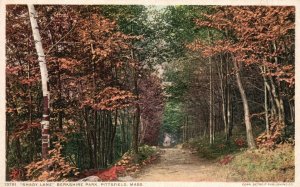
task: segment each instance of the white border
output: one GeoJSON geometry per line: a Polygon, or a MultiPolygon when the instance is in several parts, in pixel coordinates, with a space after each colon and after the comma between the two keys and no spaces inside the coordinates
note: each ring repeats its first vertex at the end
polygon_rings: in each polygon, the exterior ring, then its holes
{"type": "MultiPolygon", "coordinates": [[[[5,8],[6,4],[80,4],[127,4],[127,5],[131,4],[156,5],[255,5],[278,6],[296,6],[296,46],[295,63],[296,75],[295,110],[296,112],[295,117],[296,135],[295,139],[296,143],[295,153],[296,159],[295,165],[296,169],[295,183],[252,183],[245,182],[241,183],[223,182],[216,182],[212,183],[208,182],[162,182],[143,182],[142,186],[170,186],[174,187],[185,186],[189,186],[193,187],[198,186],[248,186],[248,185],[255,186],[291,186],[300,187],[300,181],[299,177],[300,169],[300,163],[299,159],[300,155],[300,151],[298,143],[300,142],[299,132],[300,128],[297,124],[299,124],[300,116],[296,114],[299,109],[300,90],[298,86],[297,86],[300,76],[298,71],[299,69],[300,50],[299,45],[300,40],[299,36],[300,32],[299,24],[300,16],[299,12],[300,4],[300,0],[97,0],[53,0],[2,0],[0,3],[0,35],[1,39],[0,48],[0,118],[0,180],[0,186],[6,186],[14,183],[5,183],[5,102],[5,29],[5,8]]],[[[98,186],[121,186],[130,186],[130,183],[123,183],[113,182],[108,185],[104,185],[108,183],[98,183],[98,186]]],[[[24,186],[25,182],[17,182],[15,186],[24,186]]],[[[34,183],[38,186],[44,183],[34,183]]],[[[51,186],[57,186],[55,182],[51,186]]],[[[84,187],[85,183],[83,183],[84,187]]]]}

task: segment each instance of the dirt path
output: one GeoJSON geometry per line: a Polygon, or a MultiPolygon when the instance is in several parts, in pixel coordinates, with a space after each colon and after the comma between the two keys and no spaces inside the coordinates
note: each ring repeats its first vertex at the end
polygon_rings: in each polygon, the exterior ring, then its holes
{"type": "Polygon", "coordinates": [[[178,148],[168,148],[162,149],[162,153],[158,162],[151,165],[144,169],[135,177],[134,181],[194,181],[192,182],[201,181],[214,181],[223,182],[227,180],[226,176],[228,172],[220,165],[215,162],[208,161],[204,159],[199,159],[196,155],[192,154],[189,150],[178,148]]]}

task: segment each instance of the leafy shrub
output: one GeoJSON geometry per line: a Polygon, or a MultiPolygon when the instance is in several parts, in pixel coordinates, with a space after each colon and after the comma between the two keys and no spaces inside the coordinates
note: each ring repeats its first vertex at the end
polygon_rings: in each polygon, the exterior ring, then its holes
{"type": "Polygon", "coordinates": [[[149,145],[145,145],[140,147],[139,148],[139,163],[135,163],[134,159],[133,152],[132,150],[125,153],[120,160],[116,162],[114,166],[110,166],[109,168],[101,170],[91,170],[80,173],[79,179],[80,178],[84,178],[90,176],[97,176],[103,181],[112,181],[117,180],[118,176],[122,176],[131,175],[138,171],[144,166],[151,163],[157,159],[158,155],[156,154],[157,150],[155,147],[147,146],[149,145]]]}
{"type": "Polygon", "coordinates": [[[269,134],[266,132],[261,133],[256,139],[256,144],[257,142],[258,147],[262,148],[275,149],[278,143],[282,142],[282,136],[284,128],[284,125],[277,120],[271,119],[270,121],[270,125],[269,134]]]}
{"type": "Polygon", "coordinates": [[[29,180],[34,181],[53,181],[68,180],[65,178],[75,175],[79,174],[76,168],[72,166],[62,157],[61,152],[62,147],[60,143],[59,142],[55,142],[55,148],[49,151],[49,159],[44,159],[41,161],[33,162],[26,166],[27,172],[26,176],[29,180]]]}
{"type": "Polygon", "coordinates": [[[118,173],[120,173],[124,172],[125,168],[122,166],[113,166],[113,167],[103,170],[97,172],[96,175],[97,176],[103,181],[112,181],[117,179],[118,177],[118,173]]]}
{"type": "Polygon", "coordinates": [[[146,145],[142,145],[144,146],[139,147],[139,157],[140,161],[144,160],[148,158],[153,155],[156,151],[156,148],[151,146],[146,145]]]}
{"type": "Polygon", "coordinates": [[[244,139],[242,138],[236,138],[235,140],[235,144],[240,147],[244,147],[246,144],[244,139]]]}
{"type": "Polygon", "coordinates": [[[25,172],[23,168],[18,168],[14,167],[16,168],[12,168],[10,172],[9,177],[11,181],[21,181],[23,180],[25,176],[25,172]]]}

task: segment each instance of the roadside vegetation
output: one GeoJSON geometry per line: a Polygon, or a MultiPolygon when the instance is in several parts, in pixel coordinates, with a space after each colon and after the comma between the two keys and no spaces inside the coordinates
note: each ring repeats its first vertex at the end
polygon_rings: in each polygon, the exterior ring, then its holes
{"type": "Polygon", "coordinates": [[[230,181],[242,181],[265,182],[293,182],[295,178],[295,158],[294,143],[283,143],[276,145],[276,147],[272,149],[265,148],[265,147],[257,149],[247,149],[244,139],[238,136],[227,142],[225,142],[221,137],[216,139],[214,145],[209,145],[209,138],[195,139],[191,139],[190,141],[183,144],[183,148],[187,148],[197,153],[200,158],[204,158],[212,161],[216,161],[226,172],[230,181]]]}

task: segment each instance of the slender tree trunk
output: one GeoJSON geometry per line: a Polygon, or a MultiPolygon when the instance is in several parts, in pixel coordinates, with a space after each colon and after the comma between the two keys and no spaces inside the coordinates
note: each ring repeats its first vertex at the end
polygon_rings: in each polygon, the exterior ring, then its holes
{"type": "Polygon", "coordinates": [[[103,138],[103,142],[102,140],[103,144],[102,150],[103,154],[103,167],[106,167],[107,165],[107,157],[108,141],[109,137],[108,136],[109,120],[109,116],[110,117],[108,112],[106,110],[105,113],[105,121],[104,125],[103,138]]]}
{"type": "Polygon", "coordinates": [[[97,111],[95,110],[92,112],[94,113],[93,116],[94,117],[93,132],[90,132],[93,134],[93,138],[92,141],[93,139],[94,160],[94,168],[97,168],[98,164],[98,160],[97,157],[98,159],[97,152],[98,154],[97,138],[97,124],[98,118],[97,111]]]}
{"type": "Polygon", "coordinates": [[[17,161],[17,165],[20,167],[22,164],[23,158],[22,160],[22,156],[21,152],[22,154],[20,139],[18,136],[15,140],[16,150],[17,161]]]}
{"type": "Polygon", "coordinates": [[[131,111],[127,110],[127,117],[126,132],[126,140],[127,144],[126,145],[127,151],[130,147],[130,141],[131,143],[130,136],[130,128],[128,127],[133,126],[132,120],[133,121],[131,117],[130,112],[131,111]]]}
{"type": "Polygon", "coordinates": [[[276,115],[279,121],[282,122],[284,121],[281,107],[279,94],[277,93],[278,89],[277,91],[276,86],[274,82],[272,77],[269,78],[270,82],[270,86],[271,92],[274,98],[275,103],[276,105],[277,113],[276,115]]]}
{"type": "Polygon", "coordinates": [[[232,113],[232,103],[231,98],[232,98],[231,94],[230,79],[228,78],[229,74],[229,65],[228,56],[226,56],[227,61],[226,68],[226,94],[227,100],[226,98],[227,104],[227,124],[228,130],[227,141],[229,140],[232,135],[233,123],[232,116],[233,118],[232,113]]]}
{"type": "MultiPolygon", "coordinates": [[[[136,97],[136,101],[135,108],[136,108],[135,115],[135,119],[132,130],[132,146],[134,154],[134,161],[137,162],[138,162],[138,151],[139,135],[140,117],[140,107],[138,102],[139,100],[138,80],[139,74],[139,69],[138,65],[137,66],[134,70],[134,89],[136,97]]],[[[134,49],[131,49],[131,58],[134,59],[135,59],[134,49]]],[[[133,26],[131,23],[131,30],[133,33],[133,26]]],[[[132,44],[133,46],[133,43],[132,44]]]]}
{"type": "MultiPolygon", "coordinates": [[[[213,107],[212,109],[213,102],[212,93],[213,95],[212,91],[213,93],[212,86],[212,60],[210,56],[209,59],[209,70],[210,74],[209,83],[209,91],[210,99],[209,97],[210,102],[209,117],[209,123],[210,139],[210,144],[213,144],[213,123],[212,125],[213,121],[213,113],[212,115],[213,111],[213,107]]],[[[209,39],[209,43],[211,43],[211,39],[210,32],[208,34],[209,39]]]]}
{"type": "Polygon", "coordinates": [[[248,147],[251,149],[256,148],[256,147],[253,135],[252,129],[252,125],[250,119],[250,114],[249,110],[248,101],[246,96],[245,91],[242,84],[239,70],[237,62],[234,59],[234,63],[236,74],[236,78],[238,86],[242,100],[243,104],[244,112],[244,118],[246,127],[246,131],[248,147]]]}
{"type": "Polygon", "coordinates": [[[182,141],[184,144],[185,140],[185,123],[183,123],[182,132],[182,141]]]}
{"type": "MultiPolygon", "coordinates": [[[[266,131],[269,136],[269,121],[268,106],[268,99],[267,84],[267,80],[265,76],[266,75],[263,75],[264,85],[264,103],[265,113],[265,117],[266,131]]],[[[263,73],[266,73],[266,68],[267,67],[263,66],[263,73]]]]}
{"type": "MultiPolygon", "coordinates": [[[[112,129],[112,125],[111,120],[112,122],[111,118],[112,116],[110,115],[108,120],[109,120],[108,126],[107,129],[107,136],[108,134],[106,141],[106,145],[107,149],[105,153],[106,155],[106,160],[109,165],[110,161],[110,156],[111,144],[110,146],[111,141],[112,129]]],[[[110,114],[110,111],[109,112],[110,114]]]]}
{"type": "Polygon", "coordinates": [[[280,108],[282,115],[282,122],[284,127],[286,127],[286,120],[285,109],[283,99],[280,95],[279,99],[280,103],[280,108]]]}
{"type": "MultiPolygon", "coordinates": [[[[278,96],[278,101],[275,102],[278,102],[278,108],[280,112],[279,119],[279,121],[284,125],[282,126],[286,127],[285,116],[285,111],[282,97],[280,93],[280,82],[278,82],[277,86],[278,96]]],[[[277,50],[276,42],[274,40],[273,44],[274,52],[278,51],[277,50]]],[[[271,78],[271,84],[273,85],[274,89],[274,90],[276,93],[275,88],[275,84],[272,77],[271,78]]],[[[275,58],[274,56],[275,64],[278,64],[278,58],[276,55],[275,58]]]]}
{"type": "Polygon", "coordinates": [[[87,109],[84,108],[83,111],[84,123],[85,135],[88,147],[89,157],[89,161],[90,161],[89,165],[91,165],[88,167],[93,168],[94,164],[93,154],[93,150],[91,138],[89,122],[88,117],[88,113],[87,109]]]}
{"type": "Polygon", "coordinates": [[[223,80],[224,82],[223,65],[223,60],[221,55],[220,58],[220,66],[219,73],[220,83],[220,87],[222,102],[222,112],[224,128],[224,132],[226,136],[226,140],[228,140],[228,128],[227,111],[227,99],[226,95],[227,79],[227,75],[225,78],[225,86],[223,80]]]}
{"type": "Polygon", "coordinates": [[[136,112],[134,125],[133,134],[133,148],[134,152],[136,155],[137,157],[138,151],[138,138],[139,140],[138,136],[139,132],[140,116],[140,109],[139,104],[136,104],[136,112]]]}
{"type": "MultiPolygon", "coordinates": [[[[59,90],[58,95],[59,99],[58,97],[60,103],[62,103],[62,92],[61,77],[61,71],[59,65],[59,63],[57,63],[58,69],[58,82],[59,90]]],[[[58,126],[60,131],[62,132],[63,128],[63,115],[64,113],[61,106],[60,105],[60,109],[58,115],[58,126]]]]}
{"type": "Polygon", "coordinates": [[[294,123],[294,118],[295,120],[294,116],[295,112],[294,111],[294,104],[291,100],[287,103],[289,103],[290,113],[291,123],[294,123]]]}
{"type": "Polygon", "coordinates": [[[97,147],[98,153],[97,157],[98,159],[98,163],[97,168],[99,169],[101,166],[102,157],[101,152],[101,145],[102,139],[101,141],[102,136],[101,134],[102,130],[103,118],[103,111],[99,110],[101,111],[98,111],[98,126],[97,124],[98,128],[96,130],[98,135],[97,140],[97,147]]]}
{"type": "Polygon", "coordinates": [[[100,133],[99,148],[100,156],[99,167],[103,167],[104,165],[104,137],[105,129],[106,117],[106,113],[105,111],[101,111],[102,121],[101,120],[100,133]]]}
{"type": "Polygon", "coordinates": [[[274,95],[273,95],[271,87],[266,76],[262,78],[264,78],[267,80],[264,80],[265,85],[267,90],[270,103],[270,113],[271,117],[275,117],[274,116],[279,114],[277,114],[277,110],[276,106],[277,107],[275,103],[274,95]]]}
{"type": "Polygon", "coordinates": [[[126,147],[127,141],[126,143],[125,128],[125,118],[124,113],[121,113],[120,111],[121,127],[121,154],[123,155],[126,151],[126,147]]]}
{"type": "Polygon", "coordinates": [[[215,139],[216,124],[215,113],[215,106],[214,104],[215,100],[214,93],[214,89],[212,92],[212,143],[214,143],[215,139]]]}
{"type": "Polygon", "coordinates": [[[230,90],[230,86],[228,84],[227,93],[227,118],[228,122],[227,120],[228,128],[228,139],[226,140],[229,140],[232,135],[233,123],[232,107],[232,103],[231,98],[232,98],[230,94],[231,94],[230,90]]]}
{"type": "Polygon", "coordinates": [[[41,38],[38,25],[36,20],[37,16],[36,12],[33,5],[28,5],[29,14],[32,31],[38,58],[41,74],[42,85],[43,101],[43,118],[41,122],[42,128],[42,158],[47,160],[48,156],[48,150],[50,146],[50,141],[49,124],[50,126],[49,119],[50,112],[49,108],[50,94],[48,86],[48,74],[44,52],[41,41],[41,38]]]}
{"type": "Polygon", "coordinates": [[[187,143],[190,138],[190,127],[188,119],[188,115],[186,115],[186,141],[187,143]]]}
{"type": "Polygon", "coordinates": [[[211,57],[209,57],[210,71],[209,87],[210,95],[209,93],[210,97],[210,102],[209,117],[209,123],[210,139],[210,144],[214,143],[213,142],[213,137],[212,132],[213,134],[212,129],[213,131],[212,127],[213,129],[212,124],[213,126],[212,121],[212,116],[213,118],[212,113],[213,112],[212,109],[213,111],[212,104],[213,106],[212,99],[213,99],[212,96],[212,62],[211,57]]]}
{"type": "Polygon", "coordinates": [[[118,109],[116,109],[115,112],[114,123],[111,124],[112,130],[112,132],[110,133],[112,133],[110,141],[110,151],[109,149],[110,153],[108,154],[110,154],[109,159],[110,159],[110,163],[113,163],[114,159],[114,143],[116,131],[117,124],[118,118],[118,109]]]}

